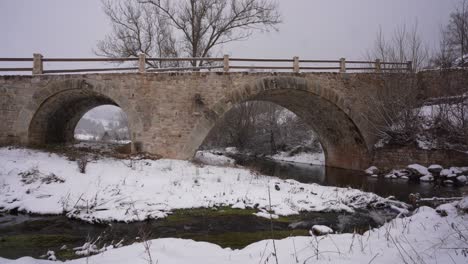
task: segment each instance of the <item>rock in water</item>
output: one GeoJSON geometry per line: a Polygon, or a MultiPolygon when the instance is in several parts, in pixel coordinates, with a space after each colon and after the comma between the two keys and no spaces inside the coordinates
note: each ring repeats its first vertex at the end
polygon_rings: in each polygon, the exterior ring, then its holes
{"type": "Polygon", "coordinates": [[[428,167],[428,171],[434,174],[439,174],[443,169],[443,167],[439,165],[431,165],[428,167]]]}
{"type": "Polygon", "coordinates": [[[371,175],[377,174],[379,173],[379,169],[375,166],[373,166],[369,167],[369,168],[365,170],[366,174],[371,175]]]}
{"type": "Polygon", "coordinates": [[[430,182],[434,181],[434,177],[431,175],[426,175],[422,177],[421,176],[420,181],[426,182],[430,182]]]}
{"type": "Polygon", "coordinates": [[[333,233],[333,231],[330,227],[323,225],[313,225],[311,231],[310,230],[311,235],[317,236],[321,236],[333,233]]]}

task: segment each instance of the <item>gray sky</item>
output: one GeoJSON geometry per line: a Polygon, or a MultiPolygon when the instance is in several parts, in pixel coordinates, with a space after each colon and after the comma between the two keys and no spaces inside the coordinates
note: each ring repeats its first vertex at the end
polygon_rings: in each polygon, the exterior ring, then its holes
{"type": "MultiPolygon", "coordinates": [[[[440,26],[448,21],[449,14],[458,1],[454,0],[279,0],[284,22],[279,28],[279,32],[257,33],[246,41],[229,44],[223,47],[223,53],[238,57],[255,57],[288,58],[296,55],[308,59],[336,59],[343,57],[350,59],[361,59],[367,47],[371,47],[379,25],[390,35],[398,25],[418,23],[422,37],[433,47],[438,43],[440,26]]],[[[0,0],[0,57],[31,57],[32,53],[39,52],[48,57],[73,57],[94,56],[92,50],[98,41],[110,30],[110,26],[102,10],[100,0],[0,0]]]]}

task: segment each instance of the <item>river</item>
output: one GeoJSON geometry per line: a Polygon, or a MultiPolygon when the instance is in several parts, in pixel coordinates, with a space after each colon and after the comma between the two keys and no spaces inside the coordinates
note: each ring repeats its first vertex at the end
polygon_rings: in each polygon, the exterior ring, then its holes
{"type": "MultiPolygon", "coordinates": [[[[242,248],[249,244],[260,240],[272,238],[282,238],[292,235],[307,235],[311,226],[317,224],[327,225],[339,232],[363,232],[373,227],[377,227],[397,215],[389,210],[367,211],[359,211],[353,214],[345,213],[303,213],[297,216],[283,217],[273,221],[273,229],[270,229],[270,220],[253,216],[254,209],[243,210],[228,208],[197,208],[186,210],[178,210],[165,219],[151,220],[139,223],[124,223],[90,224],[77,220],[69,219],[65,216],[36,216],[12,212],[0,214],[0,257],[17,258],[23,256],[41,257],[49,250],[54,250],[58,258],[62,260],[80,257],[75,254],[73,248],[94,240],[97,248],[120,243],[126,245],[141,241],[142,236],[148,238],[175,237],[215,243],[223,247],[242,248]]],[[[247,159],[237,157],[238,164],[255,170],[263,174],[288,179],[293,179],[305,183],[316,183],[324,185],[357,188],[384,196],[394,196],[400,200],[406,201],[410,193],[420,193],[423,197],[442,196],[457,196],[461,193],[458,188],[447,186],[435,187],[431,184],[418,183],[369,177],[360,172],[296,163],[279,162],[265,159],[247,159]]]]}

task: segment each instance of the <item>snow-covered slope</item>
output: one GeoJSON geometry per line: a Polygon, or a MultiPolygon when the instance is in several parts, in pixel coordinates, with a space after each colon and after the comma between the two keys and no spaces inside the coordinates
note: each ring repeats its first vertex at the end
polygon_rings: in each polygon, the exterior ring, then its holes
{"type": "Polygon", "coordinates": [[[303,184],[293,180],[287,180],[259,175],[244,169],[207,166],[199,167],[187,161],[167,160],[128,160],[100,159],[96,161],[89,161],[86,167],[86,173],[79,173],[77,162],[55,154],[26,149],[14,149],[0,148],[0,206],[3,210],[16,209],[27,212],[43,214],[60,214],[65,213],[69,216],[91,222],[100,221],[136,221],[148,218],[156,218],[165,217],[172,209],[185,208],[236,205],[237,208],[257,206],[261,210],[269,207],[268,192],[270,188],[272,209],[276,214],[285,215],[296,214],[302,211],[343,211],[352,212],[357,208],[388,205],[397,210],[406,206],[402,203],[385,199],[374,194],[348,188],[327,187],[314,184],[303,184]]]}

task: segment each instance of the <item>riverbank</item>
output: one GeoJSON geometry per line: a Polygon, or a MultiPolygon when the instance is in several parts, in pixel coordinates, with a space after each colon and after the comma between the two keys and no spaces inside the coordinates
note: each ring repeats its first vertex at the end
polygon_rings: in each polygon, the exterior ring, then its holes
{"type": "MultiPolygon", "coordinates": [[[[468,197],[464,200],[440,206],[436,209],[421,206],[411,217],[397,218],[379,228],[373,229],[363,234],[332,234],[321,236],[314,235],[288,238],[280,240],[264,240],[250,245],[240,250],[234,250],[203,242],[196,242],[192,240],[169,238],[150,240],[123,247],[105,249],[98,255],[70,261],[69,263],[127,263],[242,263],[345,263],[351,264],[362,263],[466,263],[468,248],[468,217],[466,213],[468,209],[468,197]]],[[[24,257],[14,261],[0,258],[0,263],[51,263],[47,261],[24,257]]]]}
{"type": "Polygon", "coordinates": [[[280,152],[274,155],[268,156],[267,157],[267,158],[278,161],[282,161],[298,163],[317,165],[325,165],[325,158],[323,153],[313,153],[305,152],[295,153],[294,155],[289,152],[280,152]]]}
{"type": "Polygon", "coordinates": [[[271,207],[271,213],[277,215],[292,215],[304,211],[318,212],[322,211],[353,212],[360,208],[378,208],[387,207],[399,212],[408,212],[406,204],[390,199],[383,198],[375,194],[348,188],[327,187],[314,184],[303,184],[293,180],[284,180],[273,177],[267,177],[245,169],[197,165],[186,161],[171,160],[123,159],[106,158],[89,160],[81,158],[72,161],[60,155],[29,149],[0,148],[0,207],[2,211],[14,210],[39,214],[62,214],[88,222],[99,222],[120,221],[127,222],[166,217],[172,210],[179,209],[228,206],[234,208],[254,208],[265,215],[271,207]]]}

